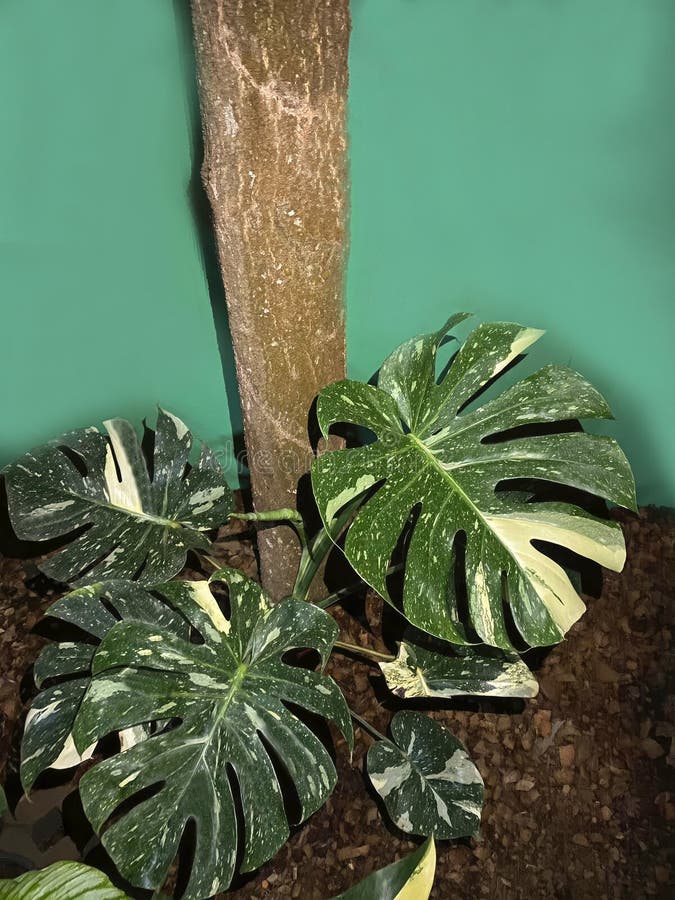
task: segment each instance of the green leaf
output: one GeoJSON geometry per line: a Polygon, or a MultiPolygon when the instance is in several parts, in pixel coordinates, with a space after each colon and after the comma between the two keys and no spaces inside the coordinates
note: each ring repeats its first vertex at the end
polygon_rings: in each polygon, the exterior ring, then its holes
{"type": "Polygon", "coordinates": [[[128,895],[114,887],[108,878],[99,871],[83,864],[72,862],[58,862],[38,871],[28,872],[12,880],[0,880],[0,900],[128,900],[128,895]]]}
{"type": "Polygon", "coordinates": [[[286,705],[292,703],[334,722],[351,745],[352,731],[348,709],[338,686],[327,676],[288,663],[281,658],[293,648],[314,648],[325,664],[338,632],[333,618],[312,605],[290,599],[273,606],[257,584],[234,570],[222,569],[207,582],[172,582],[161,587],[161,593],[189,622],[203,643],[188,642],[159,625],[124,620],[112,626],[93,658],[94,677],[76,719],[73,737],[80,750],[110,732],[159,720],[172,720],[168,727],[86,772],[79,785],[85,812],[122,875],[139,887],[159,888],[177,852],[185,827],[191,820],[195,826],[195,853],[185,898],[202,898],[227,888],[233,875],[239,834],[230,776],[237,782],[243,809],[243,872],[255,869],[276,852],[290,834],[282,795],[268,747],[293,781],[304,820],[322,805],[332,791],[337,778],[332,760],[319,740],[286,705]],[[216,581],[229,585],[230,618],[226,618],[209,587],[216,581]],[[104,831],[105,823],[123,802],[127,809],[104,831]],[[149,788],[153,795],[135,796],[149,788]]]}
{"type": "Polygon", "coordinates": [[[9,807],[4,788],[0,785],[0,818],[9,808],[9,807]]]}
{"type": "Polygon", "coordinates": [[[369,875],[361,882],[332,900],[428,900],[433,885],[436,863],[436,855],[433,837],[430,837],[414,852],[394,863],[369,875]]]}
{"type": "Polygon", "coordinates": [[[525,663],[515,655],[508,656],[499,652],[489,652],[484,648],[462,648],[461,652],[451,650],[449,646],[442,652],[427,649],[409,642],[402,641],[395,661],[378,663],[389,689],[398,696],[405,699],[422,698],[450,698],[463,695],[517,698],[534,698],[538,692],[538,682],[525,663]]]}
{"type": "MultiPolygon", "coordinates": [[[[175,634],[188,637],[188,625],[181,616],[136,583],[123,580],[111,580],[75,589],[49,607],[48,616],[73,625],[88,635],[88,639],[46,644],[34,665],[34,677],[38,688],[43,688],[47,681],[54,682],[36,697],[27,715],[21,747],[21,778],[24,789],[29,791],[39,774],[47,768],[67,768],[77,765],[93,754],[94,744],[80,753],[76,750],[72,737],[73,723],[91,679],[91,662],[97,645],[119,618],[143,621],[172,630],[175,634]]],[[[125,744],[129,742],[131,733],[121,735],[125,744]]]]}
{"type": "Polygon", "coordinates": [[[210,544],[203,532],[221,524],[232,510],[232,498],[223,473],[213,453],[203,445],[198,463],[190,469],[187,463],[193,437],[180,419],[159,409],[151,464],[146,461],[133,426],[123,418],[106,421],[107,438],[94,427],[71,432],[29,453],[5,469],[10,519],[19,539],[41,542],[78,532],[67,547],[40,566],[47,575],[64,583],[81,584],[115,578],[130,578],[151,586],[169,579],[183,568],[188,548],[208,549],[210,544]]]}
{"type": "Polygon", "coordinates": [[[372,744],[367,755],[367,769],[370,780],[383,801],[393,822],[405,832],[445,839],[451,839],[475,834],[479,826],[484,793],[482,778],[463,746],[447,729],[422,713],[401,710],[391,721],[391,733],[395,743],[385,740],[372,744]]]}
{"type": "Polygon", "coordinates": [[[546,481],[575,488],[635,509],[634,482],[627,461],[614,439],[577,432],[522,437],[519,428],[579,418],[610,418],[611,412],[601,395],[576,372],[558,365],[547,366],[476,409],[462,412],[468,402],[543,333],[510,323],[483,324],[472,332],[438,383],[435,379],[436,352],[447,330],[462,319],[452,318],[439,332],[418,337],[398,348],[382,365],[377,387],[347,380],[331,384],[319,394],[317,413],[324,435],[334,423],[348,422],[370,429],[378,438],[368,446],[325,453],[312,464],[313,489],[324,523],[329,523],[346,503],[376,487],[351,524],[345,543],[345,555],[361,577],[391,603],[385,577],[394,550],[415,509],[420,509],[408,547],[403,596],[404,615],[420,629],[457,644],[471,642],[469,623],[484,643],[510,650],[503,606],[508,601],[517,628],[530,646],[559,642],[585,608],[564,570],[535,545],[535,541],[559,545],[619,572],[626,558],[623,537],[618,524],[594,518],[571,504],[526,501],[521,493],[496,491],[499,485],[514,479],[546,481]],[[468,621],[461,621],[454,589],[457,561],[456,545],[463,532],[466,538],[464,571],[468,594],[468,621]]]}

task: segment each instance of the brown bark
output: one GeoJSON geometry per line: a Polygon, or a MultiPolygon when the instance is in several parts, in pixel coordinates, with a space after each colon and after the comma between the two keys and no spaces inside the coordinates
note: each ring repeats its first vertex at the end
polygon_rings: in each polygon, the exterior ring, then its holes
{"type": "MultiPolygon", "coordinates": [[[[348,79],[349,0],[191,0],[205,147],[202,177],[212,210],[233,343],[255,508],[259,510],[295,506],[298,478],[308,469],[311,456],[307,427],[309,408],[320,387],[345,375],[344,284],[347,202],[346,147],[346,99],[348,79]]],[[[259,539],[263,584],[275,599],[288,594],[293,584],[298,542],[286,526],[261,531],[259,539]]]]}

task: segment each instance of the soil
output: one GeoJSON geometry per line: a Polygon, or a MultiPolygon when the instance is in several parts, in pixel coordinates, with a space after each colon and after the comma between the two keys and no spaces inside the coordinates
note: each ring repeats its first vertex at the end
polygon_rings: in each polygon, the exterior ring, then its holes
{"type": "MultiPolygon", "coordinates": [[[[558,898],[562,899],[672,897],[672,858],[675,799],[672,782],[675,697],[669,675],[673,671],[671,574],[675,552],[675,519],[665,511],[645,507],[638,517],[616,511],[626,534],[629,560],[622,576],[605,572],[598,598],[587,596],[588,612],[560,645],[547,654],[530,654],[528,662],[537,672],[541,687],[538,698],[524,703],[501,701],[452,703],[428,713],[451,729],[466,744],[486,782],[486,797],[480,838],[438,845],[438,868],[432,898],[558,898]]],[[[325,900],[414,848],[415,843],[387,824],[363,774],[364,754],[372,739],[358,729],[351,763],[343,739],[333,734],[340,782],[326,805],[294,833],[275,858],[224,896],[236,900],[294,899],[325,900]]],[[[32,630],[62,589],[40,574],[35,561],[5,557],[0,560],[0,768],[14,806],[19,797],[16,773],[22,716],[32,693],[30,667],[44,639],[32,630]]],[[[20,800],[0,831],[0,874],[15,875],[27,861],[39,866],[59,858],[80,858],[80,849],[66,833],[77,820],[75,782],[62,776],[34,793],[34,803],[20,800]]],[[[383,732],[399,703],[385,689],[377,667],[334,653],[327,669],[344,689],[351,706],[383,732]]],[[[381,601],[369,593],[334,609],[344,640],[383,650],[387,645],[380,627],[381,601]]],[[[254,575],[257,568],[249,534],[238,521],[220,533],[215,557],[254,575]]]]}

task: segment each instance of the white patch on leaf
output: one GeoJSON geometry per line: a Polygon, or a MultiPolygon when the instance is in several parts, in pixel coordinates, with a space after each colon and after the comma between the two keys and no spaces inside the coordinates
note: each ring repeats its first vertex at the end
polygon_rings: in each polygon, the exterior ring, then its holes
{"type": "Polygon", "coordinates": [[[561,634],[565,634],[584,612],[585,606],[562,567],[532,545],[533,539],[561,545],[614,571],[620,571],[625,561],[625,547],[621,531],[605,524],[553,511],[542,511],[485,517],[486,524],[509,551],[548,612],[561,634]]]}
{"type": "Polygon", "coordinates": [[[403,814],[396,822],[397,826],[402,830],[406,832],[412,832],[413,828],[412,822],[410,818],[409,811],[406,810],[403,814]]]}
{"type": "Polygon", "coordinates": [[[77,751],[72,734],[69,734],[58,757],[51,763],[50,768],[61,770],[71,768],[92,757],[97,743],[95,742],[87,748],[81,754],[77,751]]]}
{"type": "Polygon", "coordinates": [[[463,801],[458,800],[454,800],[453,804],[477,819],[480,821],[481,817],[481,807],[480,805],[467,800],[463,801]]]}
{"type": "Polygon", "coordinates": [[[133,773],[132,773],[120,782],[118,786],[120,788],[124,788],[128,784],[132,782],[137,778],[141,771],[139,770],[133,773]]]}
{"type": "Polygon", "coordinates": [[[545,333],[543,330],[532,328],[523,328],[512,342],[509,352],[505,358],[497,362],[490,376],[490,379],[495,377],[519,355],[525,350],[539,339],[545,333]]]}
{"type": "Polygon", "coordinates": [[[386,768],[381,772],[369,772],[370,779],[378,793],[384,798],[393,791],[399,788],[408,780],[412,773],[412,766],[406,759],[402,764],[386,768]]]}
{"type": "Polygon", "coordinates": [[[104,475],[109,502],[113,505],[135,512],[140,513],[144,511],[137,483],[132,470],[129,459],[114,420],[103,422],[109,435],[112,446],[107,446],[104,475]],[[118,480],[115,459],[121,476],[118,480]]]}
{"type": "Polygon", "coordinates": [[[66,501],[55,502],[47,504],[34,510],[30,514],[31,517],[39,518],[43,515],[63,510],[73,505],[76,501],[74,500],[64,500],[66,501]]]}
{"type": "Polygon", "coordinates": [[[219,486],[197,491],[190,497],[189,504],[192,507],[196,507],[192,511],[195,515],[203,513],[211,509],[216,501],[225,495],[226,486],[219,486]]]}
{"type": "Polygon", "coordinates": [[[172,421],[175,427],[176,431],[176,436],[178,440],[182,439],[188,431],[187,427],[183,421],[173,414],[163,409],[164,414],[172,421]]]}
{"type": "MultiPolygon", "coordinates": [[[[189,589],[191,597],[206,614],[217,632],[227,635],[230,633],[231,625],[229,621],[225,617],[217,602],[213,596],[207,581],[197,581],[190,583],[189,589]]],[[[215,639],[220,640],[218,634],[215,639]]]]}
{"type": "Polygon", "coordinates": [[[469,757],[465,750],[459,748],[454,751],[452,756],[446,761],[444,769],[437,773],[431,774],[427,776],[429,780],[441,780],[461,784],[483,784],[482,778],[476,767],[469,757]]]}
{"type": "Polygon", "coordinates": [[[364,492],[375,483],[377,479],[372,475],[367,474],[358,478],[355,484],[342,490],[340,493],[330,499],[326,505],[325,514],[326,521],[330,523],[338,511],[352,499],[364,492]]]}
{"type": "Polygon", "coordinates": [[[220,681],[204,673],[195,672],[189,675],[189,680],[198,686],[209,687],[219,687],[226,688],[227,686],[220,681]]]}
{"type": "Polygon", "coordinates": [[[146,726],[142,725],[138,725],[124,729],[119,732],[120,747],[122,752],[127,750],[146,739],[148,736],[148,730],[146,726]]]}
{"type": "Polygon", "coordinates": [[[89,687],[89,694],[92,699],[101,700],[106,699],[114,695],[124,693],[129,693],[131,689],[125,684],[119,681],[106,680],[106,681],[93,679],[89,687]]]}

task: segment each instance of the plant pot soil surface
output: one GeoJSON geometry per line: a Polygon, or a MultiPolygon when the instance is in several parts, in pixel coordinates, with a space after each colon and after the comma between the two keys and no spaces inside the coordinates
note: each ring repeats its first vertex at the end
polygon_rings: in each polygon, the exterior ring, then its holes
{"type": "MultiPolygon", "coordinates": [[[[668,677],[673,667],[670,575],[673,571],[675,524],[671,512],[645,507],[638,517],[615,510],[628,540],[628,562],[622,575],[604,572],[599,598],[587,597],[588,611],[558,648],[526,657],[536,669],[541,687],[537,698],[523,703],[504,701],[448,703],[427,713],[451,729],[464,742],[485,779],[486,799],[479,838],[439,845],[434,900],[449,898],[631,898],[672,896],[671,872],[675,799],[672,788],[675,699],[668,677]]],[[[352,762],[343,740],[334,734],[339,783],[326,805],[301,827],[271,861],[221,897],[243,900],[290,898],[325,900],[412,850],[417,844],[387,823],[364,775],[364,755],[373,740],[357,727],[352,762]]],[[[63,589],[40,574],[35,561],[5,557],[0,560],[0,770],[16,800],[18,746],[25,708],[33,692],[30,667],[44,640],[32,630],[63,589]]],[[[5,816],[0,841],[0,875],[19,875],[18,857],[41,866],[60,858],[80,858],[80,851],[66,833],[59,807],[65,795],[64,820],[76,780],[67,772],[51,787],[36,791],[30,804],[23,797],[12,816],[5,816]]],[[[400,702],[387,693],[377,667],[334,652],[327,670],[343,688],[351,706],[383,732],[400,702]]],[[[333,607],[345,641],[382,650],[386,647],[379,624],[382,600],[363,592],[343,608],[333,607]]],[[[250,536],[242,522],[234,522],[218,535],[215,558],[255,576],[256,566],[250,536]]]]}

